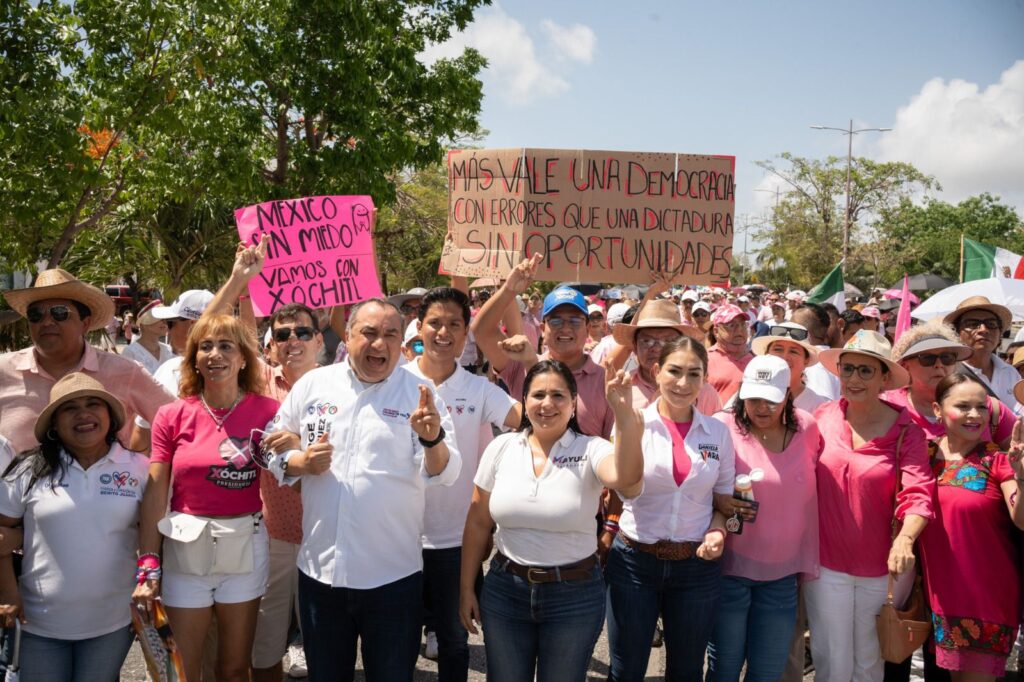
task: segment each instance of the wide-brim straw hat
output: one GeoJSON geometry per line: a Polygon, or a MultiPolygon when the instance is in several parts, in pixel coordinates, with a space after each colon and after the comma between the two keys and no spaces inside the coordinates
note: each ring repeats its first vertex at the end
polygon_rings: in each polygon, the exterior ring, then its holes
{"type": "Polygon", "coordinates": [[[981,296],[972,296],[961,301],[953,312],[949,313],[944,319],[945,323],[957,328],[957,322],[961,316],[970,311],[975,310],[985,310],[993,314],[998,317],[1004,330],[1010,327],[1012,320],[1012,313],[1007,307],[990,301],[987,297],[981,296]]]}
{"type": "Polygon", "coordinates": [[[10,306],[23,317],[27,317],[27,310],[33,302],[50,299],[66,299],[78,302],[88,307],[92,316],[89,331],[101,330],[112,320],[115,310],[114,302],[108,295],[98,288],[79,280],[63,269],[56,268],[40,272],[32,287],[7,291],[4,296],[10,306]]]}
{"type": "Polygon", "coordinates": [[[1013,389],[1014,395],[1018,403],[1024,404],[1024,379],[1016,383],[1013,389]]]}
{"type": "Polygon", "coordinates": [[[839,377],[838,365],[841,355],[857,354],[876,359],[884,364],[889,371],[889,378],[887,382],[887,389],[901,388],[910,382],[910,376],[906,369],[891,359],[891,346],[886,338],[877,332],[861,329],[852,337],[843,348],[823,350],[818,355],[819,362],[830,372],[839,377]]]}
{"type": "Polygon", "coordinates": [[[36,440],[42,442],[51,425],[52,418],[57,409],[67,401],[82,397],[93,396],[102,399],[109,405],[115,430],[119,430],[126,423],[126,416],[125,409],[121,401],[111,394],[95,379],[90,376],[80,372],[75,372],[66,375],[54,384],[50,392],[50,402],[42,411],[37,418],[34,429],[36,440]]]}
{"type": "Polygon", "coordinates": [[[704,334],[695,327],[682,323],[678,307],[672,301],[664,299],[658,299],[648,302],[643,308],[630,325],[619,324],[612,328],[613,337],[618,344],[625,346],[632,346],[637,332],[641,329],[650,328],[671,328],[698,341],[703,341],[704,334]]]}
{"type": "MultiPolygon", "coordinates": [[[[752,352],[756,355],[766,355],[771,344],[775,342],[786,342],[798,345],[806,351],[808,355],[806,366],[811,366],[818,363],[819,349],[805,340],[798,340],[789,336],[777,335],[769,335],[755,338],[751,343],[752,352]]],[[[807,331],[805,327],[796,323],[788,322],[770,325],[772,328],[779,327],[807,331]]]]}

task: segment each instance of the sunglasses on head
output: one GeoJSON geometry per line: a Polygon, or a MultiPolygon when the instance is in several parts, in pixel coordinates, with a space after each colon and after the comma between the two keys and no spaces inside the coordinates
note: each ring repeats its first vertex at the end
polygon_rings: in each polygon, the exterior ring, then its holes
{"type": "Polygon", "coordinates": [[[796,329],[780,325],[770,327],[770,335],[784,337],[788,337],[798,341],[805,341],[809,335],[807,330],[796,329]]]}
{"type": "Polygon", "coordinates": [[[61,304],[52,306],[48,308],[37,306],[29,307],[26,312],[26,317],[31,324],[40,323],[48,313],[54,322],[61,322],[69,320],[71,307],[61,304]]]}
{"type": "Polygon", "coordinates": [[[923,353],[915,356],[920,365],[924,367],[933,367],[938,359],[945,366],[953,366],[957,361],[957,354],[953,352],[944,352],[939,354],[931,353],[923,353]]]}
{"type": "Polygon", "coordinates": [[[857,365],[849,363],[842,363],[840,366],[840,376],[847,379],[851,378],[855,373],[864,381],[870,380],[876,374],[876,368],[864,365],[857,365]]]}
{"type": "Polygon", "coordinates": [[[293,335],[301,341],[309,341],[313,338],[315,331],[312,327],[304,326],[290,328],[279,328],[274,331],[273,336],[274,340],[279,343],[286,343],[293,335]]]}

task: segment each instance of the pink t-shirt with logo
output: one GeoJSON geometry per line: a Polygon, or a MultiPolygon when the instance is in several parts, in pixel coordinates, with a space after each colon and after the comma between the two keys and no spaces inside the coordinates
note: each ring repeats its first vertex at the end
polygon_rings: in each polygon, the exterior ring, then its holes
{"type": "Polygon", "coordinates": [[[184,398],[159,408],[152,425],[152,462],[170,463],[172,468],[171,510],[203,516],[230,516],[260,512],[262,506],[260,495],[260,470],[250,457],[251,448],[259,447],[259,434],[252,433],[254,429],[264,430],[276,413],[279,403],[274,399],[248,393],[219,429],[197,397],[184,398]]]}

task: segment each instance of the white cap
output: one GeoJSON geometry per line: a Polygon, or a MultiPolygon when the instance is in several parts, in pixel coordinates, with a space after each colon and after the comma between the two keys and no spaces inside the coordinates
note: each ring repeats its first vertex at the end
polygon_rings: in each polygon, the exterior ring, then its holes
{"type": "Polygon", "coordinates": [[[710,304],[706,301],[701,300],[694,304],[692,308],[692,312],[694,312],[702,310],[710,314],[712,312],[710,304]]]}
{"type": "Polygon", "coordinates": [[[588,307],[588,315],[595,313],[599,313],[604,314],[604,309],[600,306],[596,304],[589,304],[588,307]]]}
{"type": "Polygon", "coordinates": [[[157,319],[172,319],[179,318],[193,320],[198,320],[214,297],[213,293],[207,290],[189,290],[184,292],[169,306],[155,306],[151,311],[152,316],[157,319]]]}
{"type": "Polygon", "coordinates": [[[785,295],[786,300],[793,301],[802,302],[807,296],[805,292],[801,290],[792,290],[785,295]]]}
{"type": "Polygon", "coordinates": [[[753,358],[748,364],[743,373],[743,378],[739,393],[739,399],[762,399],[774,403],[781,403],[785,400],[787,390],[790,384],[791,373],[788,365],[784,359],[774,355],[761,355],[753,358]]]}
{"type": "Polygon", "coordinates": [[[419,330],[419,319],[413,319],[407,326],[404,335],[403,342],[403,346],[408,345],[410,341],[421,336],[419,330]]]}
{"type": "Polygon", "coordinates": [[[687,300],[696,302],[699,298],[698,293],[692,289],[688,289],[681,295],[681,300],[685,301],[687,300]]]}
{"type": "Polygon", "coordinates": [[[631,306],[629,304],[620,302],[612,305],[607,312],[606,318],[609,325],[614,325],[620,323],[622,319],[631,306]]]}
{"type": "Polygon", "coordinates": [[[737,299],[737,301],[742,302],[750,302],[750,298],[745,295],[740,295],[737,299]]]}

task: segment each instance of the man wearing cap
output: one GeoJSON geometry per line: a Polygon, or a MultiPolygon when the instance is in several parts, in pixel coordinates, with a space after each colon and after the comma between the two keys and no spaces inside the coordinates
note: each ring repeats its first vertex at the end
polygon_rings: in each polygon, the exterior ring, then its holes
{"type": "Polygon", "coordinates": [[[600,365],[608,354],[614,349],[616,345],[612,333],[615,327],[623,322],[623,319],[630,310],[631,306],[627,303],[623,302],[617,302],[610,306],[607,312],[606,321],[610,332],[590,351],[589,355],[594,362],[600,365]]]}
{"type": "Polygon", "coordinates": [[[1003,331],[1009,327],[1012,319],[1011,311],[1004,306],[993,303],[985,296],[973,296],[962,301],[953,312],[945,317],[944,321],[956,329],[962,343],[972,349],[973,355],[963,364],[984,382],[998,399],[1011,408],[1016,404],[1013,389],[1020,376],[1015,368],[998,357],[995,352],[999,345],[1003,331]]]}
{"type": "Polygon", "coordinates": [[[864,320],[862,323],[861,328],[868,331],[873,331],[880,332],[879,327],[881,319],[881,314],[879,308],[873,305],[866,306],[860,311],[864,320]]]}
{"type": "Polygon", "coordinates": [[[414,287],[401,294],[394,295],[388,298],[388,302],[398,308],[403,317],[403,324],[407,326],[411,322],[418,319],[418,313],[422,298],[427,292],[426,288],[418,287],[414,287]]]}
{"type": "Polygon", "coordinates": [[[794,290],[789,292],[784,296],[787,303],[787,307],[785,315],[786,320],[791,320],[793,312],[801,305],[806,297],[806,293],[801,290],[794,290]]]}
{"type": "Polygon", "coordinates": [[[168,326],[165,320],[155,318],[151,311],[162,303],[158,299],[143,307],[139,312],[138,320],[140,328],[140,335],[136,337],[122,350],[121,354],[140,363],[150,374],[154,374],[162,363],[173,358],[175,354],[171,347],[159,339],[168,334],[168,326]]]}
{"type": "MultiPolygon", "coordinates": [[[[792,314],[792,321],[806,329],[808,333],[807,341],[821,351],[827,350],[831,347],[828,342],[829,315],[820,305],[813,303],[805,303],[798,307],[792,314]]],[[[819,363],[806,367],[805,374],[805,384],[818,394],[830,400],[837,400],[840,396],[840,385],[838,377],[819,363]]]]}
{"type": "Polygon", "coordinates": [[[726,304],[717,309],[711,317],[716,343],[708,350],[708,381],[717,392],[722,402],[727,403],[737,391],[742,381],[743,371],[753,357],[748,346],[749,318],[736,305],[726,304]]]}
{"type": "Polygon", "coordinates": [[[696,290],[688,289],[682,293],[680,300],[680,310],[682,323],[694,326],[696,326],[692,316],[692,311],[695,304],[699,299],[696,290]]]}
{"type": "Polygon", "coordinates": [[[172,394],[177,395],[180,376],[180,365],[191,329],[213,299],[213,294],[206,290],[186,290],[169,306],[161,305],[154,306],[150,312],[154,319],[166,321],[168,329],[168,342],[176,356],[164,361],[154,373],[154,377],[172,394]]]}
{"type": "MultiPolygon", "coordinates": [[[[33,346],[0,355],[0,432],[10,439],[16,452],[22,452],[37,445],[32,426],[41,410],[47,405],[51,388],[61,378],[71,372],[82,372],[96,379],[123,403],[129,414],[136,413],[151,419],[159,407],[174,400],[138,363],[115,354],[99,350],[86,343],[85,333],[104,328],[114,313],[113,301],[101,290],[75,278],[60,268],[41,271],[33,287],[3,292],[10,307],[27,319],[33,346]]],[[[122,443],[129,443],[132,420],[127,419],[119,434],[122,443]]]]}
{"type": "MultiPolygon", "coordinates": [[[[544,342],[548,350],[543,357],[560,361],[571,370],[577,383],[578,395],[576,417],[584,434],[608,438],[612,432],[613,414],[604,396],[605,370],[584,353],[587,336],[587,302],[581,293],[569,287],[559,287],[545,297],[542,313],[544,342]]],[[[472,325],[478,347],[505,382],[512,398],[521,399],[526,372],[538,359],[522,335],[503,340],[499,325],[501,316],[517,294],[523,293],[531,284],[542,254],[535,254],[514,267],[504,284],[481,309],[472,325]]]]}

